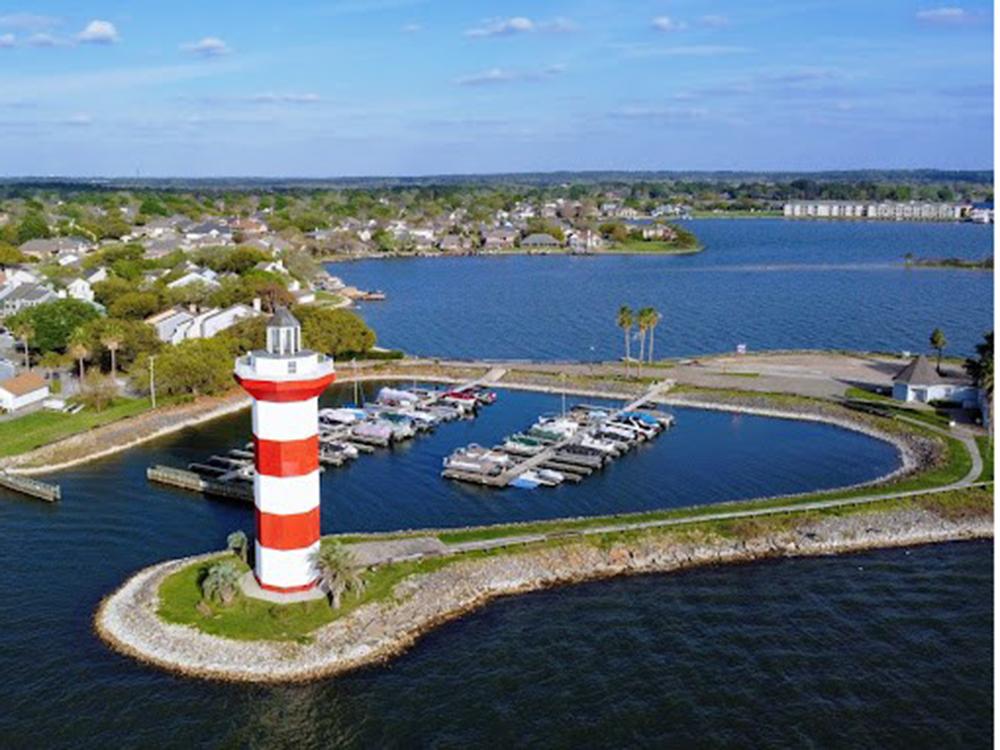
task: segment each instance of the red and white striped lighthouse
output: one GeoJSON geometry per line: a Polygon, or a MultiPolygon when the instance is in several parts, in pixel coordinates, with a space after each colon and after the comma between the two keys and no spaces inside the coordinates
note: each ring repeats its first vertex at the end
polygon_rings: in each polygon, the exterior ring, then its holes
{"type": "Polygon", "coordinates": [[[254,484],[256,519],[255,576],[260,587],[267,591],[290,594],[314,589],[317,580],[314,559],[320,544],[320,506],[318,416],[318,397],[336,378],[331,358],[301,348],[301,325],[286,309],[280,308],[267,323],[266,349],[254,351],[236,360],[235,379],[253,397],[252,422],[256,474],[254,484]]]}

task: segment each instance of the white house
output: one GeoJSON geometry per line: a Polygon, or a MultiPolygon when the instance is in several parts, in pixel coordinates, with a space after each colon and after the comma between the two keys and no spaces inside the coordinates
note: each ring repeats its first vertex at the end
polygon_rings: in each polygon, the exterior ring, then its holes
{"type": "MultiPolygon", "coordinates": [[[[185,310],[178,308],[171,308],[145,319],[146,323],[154,328],[157,336],[161,341],[175,343],[175,332],[182,326],[188,326],[194,318],[192,314],[185,310]]],[[[176,340],[182,340],[182,336],[176,340]]]]}
{"type": "Polygon", "coordinates": [[[179,278],[167,284],[167,287],[172,289],[181,288],[193,283],[201,283],[211,287],[216,287],[221,286],[217,280],[217,273],[209,269],[201,269],[196,271],[189,271],[179,278]]]}
{"type": "Polygon", "coordinates": [[[49,395],[49,388],[44,379],[36,372],[29,371],[8,379],[0,381],[0,408],[10,412],[17,411],[31,405],[45,400],[49,395]]]}
{"type": "Polygon", "coordinates": [[[212,308],[197,313],[193,313],[179,308],[171,308],[148,318],[144,321],[154,329],[159,340],[173,344],[177,344],[184,340],[213,337],[220,332],[229,328],[242,320],[259,314],[254,308],[243,304],[237,304],[224,309],[212,308]]]}
{"type": "Polygon", "coordinates": [[[979,390],[965,379],[940,375],[925,355],[919,355],[899,372],[893,379],[893,398],[901,401],[927,403],[934,401],[952,401],[961,403],[964,408],[976,408],[979,404],[979,390]]]}
{"type": "Polygon", "coordinates": [[[85,278],[76,278],[68,284],[66,290],[69,297],[75,299],[88,302],[94,302],[94,292],[90,283],[85,278]]]}

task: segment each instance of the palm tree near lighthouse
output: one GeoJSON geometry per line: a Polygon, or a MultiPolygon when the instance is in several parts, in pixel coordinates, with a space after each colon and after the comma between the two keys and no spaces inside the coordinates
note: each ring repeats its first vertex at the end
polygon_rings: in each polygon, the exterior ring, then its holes
{"type": "Polygon", "coordinates": [[[322,546],[315,556],[314,563],[322,583],[329,593],[332,609],[340,609],[343,594],[349,592],[360,594],[364,591],[366,584],[361,571],[353,555],[341,544],[336,543],[322,546]]]}
{"type": "Polygon", "coordinates": [[[662,319],[662,315],[656,310],[652,308],[652,317],[650,325],[650,341],[648,353],[649,362],[652,364],[654,361],[654,353],[655,329],[662,319]]]}
{"type": "Polygon", "coordinates": [[[629,374],[630,352],[630,340],[631,330],[635,322],[635,317],[630,307],[626,305],[622,305],[619,309],[617,316],[617,325],[623,330],[625,347],[625,368],[626,378],[629,374]]]}

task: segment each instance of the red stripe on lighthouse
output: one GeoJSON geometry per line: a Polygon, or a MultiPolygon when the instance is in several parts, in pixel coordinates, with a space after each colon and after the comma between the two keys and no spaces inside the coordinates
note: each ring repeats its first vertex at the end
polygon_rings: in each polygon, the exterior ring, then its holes
{"type": "Polygon", "coordinates": [[[308,547],[320,539],[320,510],[318,506],[312,510],[304,513],[291,515],[277,515],[256,511],[257,536],[259,544],[263,547],[278,550],[290,550],[308,547]]]}
{"type": "Polygon", "coordinates": [[[236,380],[254,399],[275,402],[303,401],[321,395],[335,379],[335,372],[320,377],[307,380],[291,380],[287,381],[271,380],[249,379],[234,375],[236,380]]]}
{"type": "Polygon", "coordinates": [[[304,475],[312,472],[319,468],[319,447],[318,434],[301,440],[279,441],[261,439],[254,435],[255,467],[260,474],[279,477],[304,475]]]}

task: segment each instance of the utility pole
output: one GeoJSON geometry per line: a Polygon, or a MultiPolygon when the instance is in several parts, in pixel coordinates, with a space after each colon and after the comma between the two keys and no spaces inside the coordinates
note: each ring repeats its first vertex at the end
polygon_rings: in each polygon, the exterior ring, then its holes
{"type": "Polygon", "coordinates": [[[152,408],[156,408],[155,378],[154,368],[155,355],[149,355],[149,370],[150,388],[151,404],[152,408]]]}

